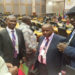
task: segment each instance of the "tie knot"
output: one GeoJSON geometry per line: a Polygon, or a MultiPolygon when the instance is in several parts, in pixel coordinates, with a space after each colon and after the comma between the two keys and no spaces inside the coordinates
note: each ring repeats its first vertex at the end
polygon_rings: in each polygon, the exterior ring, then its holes
{"type": "Polygon", "coordinates": [[[14,30],[10,31],[13,32],[14,32],[14,30]]]}
{"type": "Polygon", "coordinates": [[[11,34],[14,34],[14,30],[10,31],[13,33],[11,34]]]}
{"type": "Polygon", "coordinates": [[[16,40],[14,30],[10,31],[12,32],[12,37],[15,41],[15,38],[16,40]]]}
{"type": "Polygon", "coordinates": [[[49,38],[46,38],[47,41],[49,41],[49,38]]]}

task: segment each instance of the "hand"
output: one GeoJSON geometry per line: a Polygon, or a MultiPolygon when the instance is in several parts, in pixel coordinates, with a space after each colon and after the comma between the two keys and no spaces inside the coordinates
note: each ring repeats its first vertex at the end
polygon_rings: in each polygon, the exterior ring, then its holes
{"type": "Polygon", "coordinates": [[[14,66],[10,63],[6,63],[6,64],[8,68],[8,69],[13,67],[14,66]]]}
{"type": "Polygon", "coordinates": [[[63,52],[68,45],[64,42],[65,43],[60,43],[57,45],[57,49],[58,48],[60,52],[63,52]]]}
{"type": "Polygon", "coordinates": [[[12,68],[9,68],[9,72],[13,75],[17,75],[18,74],[18,70],[17,66],[13,66],[12,68]]]}
{"type": "Polygon", "coordinates": [[[22,59],[25,63],[26,61],[26,57],[22,57],[22,59]]]}

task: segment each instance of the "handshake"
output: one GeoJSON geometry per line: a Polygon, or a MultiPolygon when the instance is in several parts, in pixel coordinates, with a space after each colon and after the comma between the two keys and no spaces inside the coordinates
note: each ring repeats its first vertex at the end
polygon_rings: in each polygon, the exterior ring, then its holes
{"type": "Polygon", "coordinates": [[[65,42],[61,43],[60,42],[57,46],[57,48],[58,48],[60,52],[64,52],[65,48],[69,45],[65,42]]]}
{"type": "Polygon", "coordinates": [[[18,75],[18,67],[16,66],[14,66],[10,63],[6,63],[7,67],[8,67],[8,71],[13,75],[18,75]]]}

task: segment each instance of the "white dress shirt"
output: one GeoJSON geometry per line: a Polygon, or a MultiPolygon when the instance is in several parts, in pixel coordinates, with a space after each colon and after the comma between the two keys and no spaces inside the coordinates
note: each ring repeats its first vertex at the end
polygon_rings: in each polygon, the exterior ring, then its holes
{"type": "MultiPolygon", "coordinates": [[[[14,30],[14,34],[16,39],[15,42],[15,49],[17,52],[18,55],[19,53],[18,42],[18,38],[15,28],[14,30]]],[[[12,40],[12,30],[10,28],[6,27],[7,30],[11,40],[12,40]]]]}

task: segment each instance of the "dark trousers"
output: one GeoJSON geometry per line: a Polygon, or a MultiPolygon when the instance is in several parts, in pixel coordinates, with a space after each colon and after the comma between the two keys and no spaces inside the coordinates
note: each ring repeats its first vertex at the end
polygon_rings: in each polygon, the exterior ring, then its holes
{"type": "Polygon", "coordinates": [[[38,68],[39,74],[37,75],[48,75],[48,73],[47,66],[44,64],[39,63],[38,68]]]}

